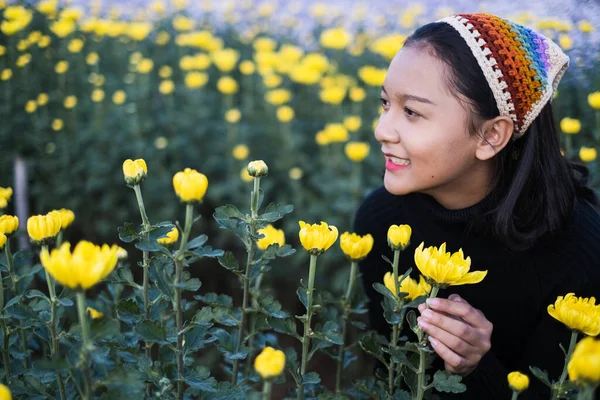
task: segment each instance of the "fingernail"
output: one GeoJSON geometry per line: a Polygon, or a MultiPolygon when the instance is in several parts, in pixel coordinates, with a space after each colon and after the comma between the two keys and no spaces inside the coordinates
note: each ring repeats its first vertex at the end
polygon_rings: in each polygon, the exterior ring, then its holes
{"type": "Polygon", "coordinates": [[[433,312],[430,310],[428,309],[423,311],[422,316],[423,317],[426,319],[431,319],[433,315],[433,312]]]}
{"type": "Polygon", "coordinates": [[[431,306],[439,306],[439,299],[436,298],[426,299],[426,303],[431,306]]]}
{"type": "Polygon", "coordinates": [[[428,324],[423,320],[418,320],[418,326],[423,330],[425,330],[427,328],[428,324]]]}

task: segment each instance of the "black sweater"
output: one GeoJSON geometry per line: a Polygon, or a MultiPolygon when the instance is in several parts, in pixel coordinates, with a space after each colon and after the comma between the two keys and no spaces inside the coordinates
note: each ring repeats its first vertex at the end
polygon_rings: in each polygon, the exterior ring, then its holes
{"type": "MultiPolygon", "coordinates": [[[[548,314],[547,307],[555,302],[557,296],[573,292],[578,296],[600,298],[600,215],[593,206],[582,200],[575,201],[571,222],[566,231],[547,243],[522,252],[511,251],[489,234],[476,233],[469,222],[485,207],[486,200],[463,210],[447,210],[429,196],[422,194],[394,196],[381,187],[368,196],[358,210],[355,221],[355,231],[362,235],[369,233],[374,236],[374,246],[369,256],[360,263],[364,287],[369,300],[369,315],[372,328],[389,338],[390,327],[383,317],[380,294],[372,288],[374,282],[383,282],[383,275],[392,268],[382,258],[383,254],[392,260],[392,252],[387,244],[387,230],[391,224],[409,224],[413,231],[410,246],[400,254],[400,272],[413,268],[412,277],[418,277],[419,272],[414,262],[414,250],[422,241],[427,246],[438,246],[446,242],[448,251],[454,252],[461,248],[472,260],[471,270],[489,270],[486,277],[480,284],[455,286],[439,292],[438,297],[446,297],[452,293],[457,293],[472,305],[482,311],[494,327],[491,342],[491,349],[483,358],[477,368],[463,380],[467,387],[467,392],[459,395],[444,395],[443,398],[478,399],[509,399],[511,393],[507,383],[507,373],[518,370],[530,376],[530,388],[521,395],[520,399],[549,399],[549,389],[530,374],[529,366],[535,366],[548,371],[551,380],[557,380],[562,371],[565,359],[558,343],[568,348],[571,331],[548,314]]],[[[443,363],[438,360],[437,367],[443,369],[443,363]]]]}

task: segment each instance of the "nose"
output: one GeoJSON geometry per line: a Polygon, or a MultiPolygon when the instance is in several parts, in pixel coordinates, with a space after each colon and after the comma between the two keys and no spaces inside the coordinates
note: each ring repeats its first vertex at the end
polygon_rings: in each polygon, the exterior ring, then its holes
{"type": "Polygon", "coordinates": [[[381,143],[396,143],[400,141],[400,136],[394,127],[390,118],[389,113],[384,112],[380,116],[379,120],[375,128],[374,135],[376,139],[381,143]]]}

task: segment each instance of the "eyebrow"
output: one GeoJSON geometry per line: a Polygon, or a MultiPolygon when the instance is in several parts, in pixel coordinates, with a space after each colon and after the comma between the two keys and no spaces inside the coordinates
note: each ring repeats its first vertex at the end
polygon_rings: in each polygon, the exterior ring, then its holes
{"type": "MultiPolygon", "coordinates": [[[[405,94],[397,92],[395,95],[397,98],[416,101],[419,102],[433,105],[435,106],[436,104],[430,100],[426,98],[420,97],[415,95],[405,94]]],[[[387,92],[384,86],[382,86],[382,90],[387,94],[387,92]]]]}

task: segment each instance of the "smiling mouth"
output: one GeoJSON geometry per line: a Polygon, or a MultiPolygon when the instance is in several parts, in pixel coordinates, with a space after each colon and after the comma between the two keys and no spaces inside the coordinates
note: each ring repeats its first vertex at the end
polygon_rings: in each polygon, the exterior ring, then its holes
{"type": "Polygon", "coordinates": [[[405,166],[410,165],[410,160],[396,157],[393,156],[389,156],[387,157],[390,162],[396,165],[398,165],[405,166]]]}

